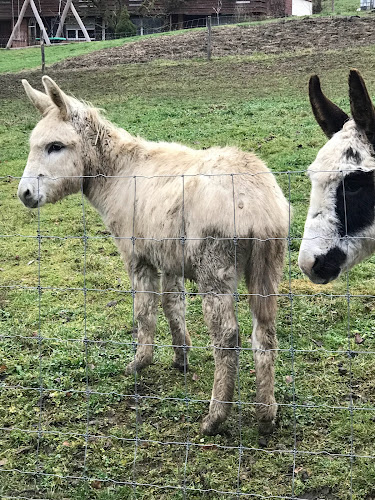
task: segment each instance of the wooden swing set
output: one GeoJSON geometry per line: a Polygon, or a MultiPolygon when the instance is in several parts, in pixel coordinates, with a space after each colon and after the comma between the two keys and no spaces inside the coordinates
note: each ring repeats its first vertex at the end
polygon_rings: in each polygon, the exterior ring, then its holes
{"type": "MultiPolygon", "coordinates": [[[[46,45],[51,45],[51,41],[48,35],[40,15],[35,4],[34,0],[25,0],[19,13],[18,19],[13,29],[7,44],[6,47],[7,49],[11,48],[14,38],[20,27],[24,17],[27,7],[30,5],[41,32],[41,37],[46,45]]],[[[62,37],[61,36],[63,32],[63,28],[69,9],[70,9],[78,24],[83,34],[86,41],[90,42],[91,40],[82,20],[74,6],[72,0],[66,0],[66,3],[60,18],[58,28],[54,38],[62,37]]]]}

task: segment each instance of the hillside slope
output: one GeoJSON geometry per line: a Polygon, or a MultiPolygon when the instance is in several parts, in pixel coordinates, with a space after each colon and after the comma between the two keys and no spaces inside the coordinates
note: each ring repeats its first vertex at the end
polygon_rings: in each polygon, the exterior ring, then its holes
{"type": "MultiPolygon", "coordinates": [[[[257,52],[261,52],[271,54],[313,48],[321,50],[336,49],[357,46],[364,46],[373,44],[375,39],[375,21],[373,16],[361,17],[343,17],[308,18],[256,25],[222,27],[214,29],[212,38],[213,48],[212,53],[214,57],[230,55],[251,55],[257,52]]],[[[145,39],[118,47],[106,49],[80,57],[70,58],[53,66],[57,69],[80,68],[90,68],[137,62],[146,62],[156,59],[184,59],[206,57],[207,35],[204,30],[192,31],[182,34],[145,39]]]]}

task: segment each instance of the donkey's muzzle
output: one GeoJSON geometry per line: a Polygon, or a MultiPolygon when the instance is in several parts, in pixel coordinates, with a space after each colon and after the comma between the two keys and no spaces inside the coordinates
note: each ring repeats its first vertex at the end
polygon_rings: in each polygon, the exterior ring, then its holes
{"type": "Polygon", "coordinates": [[[43,198],[41,194],[37,192],[35,192],[32,185],[26,185],[21,181],[18,190],[18,197],[26,207],[31,208],[36,208],[42,204],[42,200],[43,198]]]}
{"type": "Polygon", "coordinates": [[[339,247],[335,247],[330,249],[327,254],[323,254],[316,257],[314,263],[308,276],[314,283],[321,284],[326,284],[332,281],[338,277],[342,269],[342,267],[346,259],[346,255],[339,247]]]}

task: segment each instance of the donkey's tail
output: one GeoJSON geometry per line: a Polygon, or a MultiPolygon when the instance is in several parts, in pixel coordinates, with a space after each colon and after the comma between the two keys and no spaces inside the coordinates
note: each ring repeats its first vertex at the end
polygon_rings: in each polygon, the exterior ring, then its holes
{"type": "Polygon", "coordinates": [[[279,284],[281,280],[286,247],[285,239],[281,238],[273,238],[265,240],[255,240],[253,241],[251,254],[245,269],[245,279],[249,294],[249,300],[251,309],[257,320],[263,323],[267,323],[275,318],[277,307],[277,297],[279,284]]]}

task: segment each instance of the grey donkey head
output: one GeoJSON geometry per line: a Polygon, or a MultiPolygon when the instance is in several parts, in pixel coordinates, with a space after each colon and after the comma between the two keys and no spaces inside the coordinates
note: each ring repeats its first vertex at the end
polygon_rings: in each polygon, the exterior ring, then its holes
{"type": "Polygon", "coordinates": [[[308,175],[311,181],[310,203],[299,255],[299,267],[314,283],[325,284],[337,278],[343,270],[349,269],[375,251],[375,160],[374,156],[375,140],[375,110],[366,88],[364,81],[357,70],[351,70],[349,77],[349,93],[352,118],[323,95],[318,76],[311,76],[309,84],[309,93],[312,109],[317,121],[329,140],[319,151],[315,160],[308,169],[308,175]]]}

